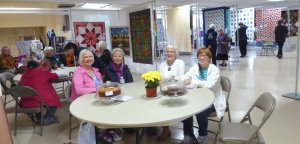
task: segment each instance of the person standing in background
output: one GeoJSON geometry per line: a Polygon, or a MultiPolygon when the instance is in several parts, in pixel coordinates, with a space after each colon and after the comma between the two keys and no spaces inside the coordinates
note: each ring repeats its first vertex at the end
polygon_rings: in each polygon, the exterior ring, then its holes
{"type": "Polygon", "coordinates": [[[246,31],[248,27],[241,22],[239,24],[240,28],[236,31],[235,35],[236,37],[237,42],[238,40],[241,55],[240,57],[242,58],[246,56],[247,52],[247,42],[248,38],[246,32],[246,31]]]}
{"type": "Polygon", "coordinates": [[[282,49],[285,42],[285,40],[288,35],[288,29],[287,27],[282,25],[282,20],[279,20],[276,27],[275,28],[275,41],[278,45],[278,47],[279,47],[277,56],[280,60],[282,57],[282,49]]]}
{"type": "Polygon", "coordinates": [[[219,64],[219,66],[227,66],[226,60],[227,62],[228,58],[228,43],[229,39],[227,34],[224,33],[223,29],[219,29],[218,32],[219,34],[217,38],[217,44],[218,42],[217,49],[217,58],[218,60],[222,60],[222,64],[219,64]]]}
{"type": "Polygon", "coordinates": [[[205,47],[210,49],[210,50],[212,54],[212,62],[215,66],[216,64],[216,56],[217,42],[216,40],[218,35],[216,31],[215,30],[215,25],[213,24],[212,23],[209,27],[209,28],[206,33],[204,39],[205,47]]]}

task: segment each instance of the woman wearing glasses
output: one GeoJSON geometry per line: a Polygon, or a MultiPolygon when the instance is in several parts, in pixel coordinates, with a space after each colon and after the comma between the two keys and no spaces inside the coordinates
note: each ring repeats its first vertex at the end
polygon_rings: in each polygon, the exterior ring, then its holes
{"type": "MultiPolygon", "coordinates": [[[[160,72],[163,80],[167,80],[171,78],[173,76],[175,76],[175,79],[180,79],[180,77],[184,75],[185,70],[185,66],[183,60],[179,59],[177,59],[178,54],[176,50],[173,46],[169,45],[166,49],[166,56],[167,60],[166,61],[161,63],[159,69],[160,72]]],[[[168,126],[164,126],[166,127],[163,127],[163,130],[161,134],[157,139],[157,141],[163,141],[172,135],[171,134],[171,133],[168,126]]]]}
{"type": "Polygon", "coordinates": [[[223,94],[220,82],[220,72],[218,68],[214,65],[210,63],[212,58],[212,54],[208,48],[203,48],[198,50],[197,55],[198,63],[191,68],[184,76],[186,84],[188,88],[208,88],[214,93],[215,97],[213,104],[203,111],[197,114],[196,115],[197,120],[199,128],[199,135],[196,140],[193,130],[193,116],[183,121],[184,127],[183,125],[184,131],[184,139],[183,144],[206,144],[208,139],[207,131],[208,123],[208,115],[214,112],[216,112],[218,118],[221,118],[224,114],[226,106],[226,100],[223,94]]]}

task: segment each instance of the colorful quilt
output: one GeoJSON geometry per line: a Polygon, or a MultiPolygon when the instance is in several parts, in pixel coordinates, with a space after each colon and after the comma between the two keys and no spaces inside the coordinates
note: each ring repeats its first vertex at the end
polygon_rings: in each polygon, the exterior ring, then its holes
{"type": "Polygon", "coordinates": [[[99,41],[106,41],[105,24],[104,22],[75,22],[73,23],[74,29],[75,39],[79,46],[84,47],[95,49],[98,44],[99,41]]]}

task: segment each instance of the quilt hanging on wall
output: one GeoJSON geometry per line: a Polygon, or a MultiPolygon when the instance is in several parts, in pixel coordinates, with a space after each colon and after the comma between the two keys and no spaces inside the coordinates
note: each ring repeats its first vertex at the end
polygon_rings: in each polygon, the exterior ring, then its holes
{"type": "MultiPolygon", "coordinates": [[[[296,25],[296,23],[298,20],[298,10],[291,10],[289,11],[290,15],[290,36],[297,36],[298,28],[296,25]]],[[[286,24],[288,21],[288,16],[287,11],[282,11],[281,14],[282,19],[286,20],[285,21],[286,24]]]]}
{"type": "Polygon", "coordinates": [[[208,9],[204,9],[203,12],[203,22],[204,20],[203,27],[204,28],[203,30],[205,34],[207,30],[208,30],[210,25],[213,24],[216,26],[216,31],[221,28],[224,29],[226,28],[227,19],[226,16],[226,10],[230,8],[226,7],[220,7],[218,8],[208,9]]]}
{"type": "Polygon", "coordinates": [[[98,46],[98,42],[101,41],[106,41],[105,24],[104,22],[75,22],[73,23],[74,29],[75,39],[79,46],[89,48],[94,49],[98,46]]]}
{"type": "Polygon", "coordinates": [[[246,9],[242,9],[232,10],[230,13],[230,18],[231,16],[230,24],[231,28],[230,31],[230,35],[231,37],[235,37],[235,33],[238,28],[239,28],[238,23],[241,22],[245,25],[248,26],[246,33],[249,41],[253,41],[254,39],[254,33],[255,29],[254,24],[254,8],[244,8],[246,9]]]}
{"type": "Polygon", "coordinates": [[[256,40],[259,41],[263,40],[266,41],[273,41],[275,40],[275,36],[274,32],[276,25],[277,27],[277,21],[282,17],[280,16],[281,10],[279,9],[257,9],[255,12],[256,18],[255,23],[256,29],[257,27],[256,34],[256,40]]]}
{"type": "Polygon", "coordinates": [[[112,48],[112,49],[117,48],[121,48],[124,52],[124,54],[130,56],[129,38],[129,28],[127,27],[110,27],[111,42],[112,48]]]}
{"type": "Polygon", "coordinates": [[[130,14],[130,24],[131,36],[132,46],[133,62],[140,63],[148,64],[152,64],[152,56],[151,27],[151,22],[150,9],[146,9],[146,10],[139,11],[131,13],[130,14]]]}

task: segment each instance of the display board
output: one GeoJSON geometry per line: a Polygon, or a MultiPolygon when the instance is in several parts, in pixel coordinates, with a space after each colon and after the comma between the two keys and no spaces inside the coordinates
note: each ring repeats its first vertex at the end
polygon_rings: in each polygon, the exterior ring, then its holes
{"type": "Polygon", "coordinates": [[[273,42],[275,39],[275,33],[274,35],[275,28],[277,25],[277,21],[281,19],[280,13],[281,15],[281,10],[279,9],[256,9],[255,12],[256,17],[255,21],[255,25],[257,29],[256,32],[256,40],[259,41],[269,41],[273,42]]]}
{"type": "Polygon", "coordinates": [[[130,14],[130,24],[131,36],[132,46],[133,62],[140,63],[148,64],[152,64],[153,62],[152,55],[152,47],[151,24],[151,20],[150,9],[146,9],[146,10],[139,11],[131,13],[130,14]]]}
{"type": "Polygon", "coordinates": [[[253,25],[255,24],[254,22],[255,18],[254,11],[255,13],[254,8],[247,8],[243,9],[234,9],[230,11],[230,19],[231,17],[230,24],[231,27],[230,31],[230,35],[231,37],[235,37],[235,33],[238,28],[239,28],[238,23],[242,22],[242,23],[248,27],[246,31],[247,36],[249,41],[253,41],[254,39],[255,26],[253,25]]]}
{"type": "Polygon", "coordinates": [[[99,41],[106,41],[105,24],[104,22],[73,22],[75,38],[76,42],[82,47],[86,47],[91,49],[95,49],[99,41]]]}
{"type": "Polygon", "coordinates": [[[226,16],[227,9],[230,9],[227,7],[218,7],[220,8],[204,9],[203,10],[203,29],[204,33],[208,30],[210,25],[213,24],[216,26],[216,31],[221,28],[224,29],[226,28],[227,19],[226,16]]]}
{"type": "Polygon", "coordinates": [[[130,51],[129,34],[129,27],[110,27],[110,33],[112,49],[117,48],[121,48],[124,52],[125,55],[130,56],[130,51]]]}
{"type": "Polygon", "coordinates": [[[17,40],[16,45],[19,51],[19,55],[30,55],[30,49],[31,45],[30,47],[30,41],[18,41],[17,40]]]}
{"type": "MultiPolygon", "coordinates": [[[[296,25],[296,24],[298,21],[298,10],[291,10],[289,11],[290,17],[289,15],[290,19],[290,36],[297,36],[298,28],[296,25]]],[[[288,22],[288,15],[287,11],[282,11],[281,14],[282,19],[284,20],[287,25],[288,22]]]]}

